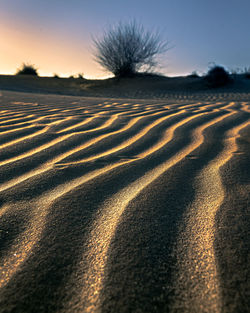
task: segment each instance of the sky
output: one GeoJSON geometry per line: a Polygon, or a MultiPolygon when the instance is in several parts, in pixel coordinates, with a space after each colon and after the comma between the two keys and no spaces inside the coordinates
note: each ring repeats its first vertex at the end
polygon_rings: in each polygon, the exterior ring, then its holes
{"type": "Polygon", "coordinates": [[[229,70],[240,68],[250,67],[250,17],[250,0],[117,0],[0,0],[0,74],[13,74],[23,62],[34,64],[41,76],[50,76],[56,73],[60,76],[68,76],[82,73],[87,78],[103,78],[110,76],[94,60],[93,55],[94,51],[93,38],[101,38],[104,30],[111,26],[121,22],[125,23],[134,20],[143,25],[146,30],[159,32],[163,40],[168,41],[169,50],[161,58],[161,65],[157,71],[169,76],[187,75],[196,70],[200,74],[205,73],[212,62],[225,66],[229,70]]]}

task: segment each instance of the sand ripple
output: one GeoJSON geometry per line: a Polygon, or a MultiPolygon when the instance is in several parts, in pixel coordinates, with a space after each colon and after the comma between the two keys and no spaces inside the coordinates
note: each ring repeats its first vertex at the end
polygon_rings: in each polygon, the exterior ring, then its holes
{"type": "Polygon", "coordinates": [[[1,97],[0,110],[0,185],[0,312],[237,312],[247,312],[247,283],[244,279],[247,274],[247,250],[243,249],[249,225],[238,218],[238,228],[242,236],[235,230],[231,232],[226,225],[227,212],[237,215],[237,209],[245,213],[249,202],[249,153],[250,115],[249,104],[246,100],[232,101],[229,95],[215,96],[203,94],[198,98],[175,97],[157,100],[120,100],[58,96],[49,96],[4,92],[1,97]],[[234,258],[231,252],[232,246],[222,244],[227,239],[236,242],[234,258]],[[240,291],[231,302],[231,288],[237,285],[240,291]],[[229,278],[225,274],[224,265],[234,275],[229,278]],[[229,189],[233,195],[228,204],[229,189]],[[244,197],[240,203],[237,195],[244,197]]]}

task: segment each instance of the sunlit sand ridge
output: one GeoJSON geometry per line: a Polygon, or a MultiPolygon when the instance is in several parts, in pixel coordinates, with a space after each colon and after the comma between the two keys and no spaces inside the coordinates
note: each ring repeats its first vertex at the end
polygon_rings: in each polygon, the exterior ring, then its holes
{"type": "MultiPolygon", "coordinates": [[[[110,308],[102,305],[108,301],[105,297],[110,265],[109,256],[112,252],[112,244],[131,202],[136,203],[139,196],[165,175],[179,167],[197,166],[190,187],[194,192],[194,199],[178,210],[184,211],[176,223],[176,235],[171,254],[164,259],[176,257],[176,263],[171,268],[171,277],[164,289],[171,297],[165,300],[165,309],[174,312],[222,312],[226,290],[222,285],[214,245],[217,228],[215,220],[216,214],[225,201],[225,191],[220,172],[226,164],[236,157],[240,165],[244,160],[245,153],[236,154],[242,131],[249,131],[249,104],[245,101],[232,102],[229,97],[214,97],[211,102],[208,95],[202,95],[198,101],[183,97],[157,100],[108,101],[104,99],[33,95],[6,92],[1,100],[0,133],[0,229],[1,233],[0,288],[0,313],[9,307],[34,313],[35,304],[42,300],[41,312],[109,312],[110,308]],[[75,255],[67,265],[63,265],[64,256],[53,261],[61,244],[59,229],[69,222],[65,215],[79,216],[83,214],[86,218],[80,219],[68,229],[65,244],[75,244],[72,250],[75,255]],[[47,279],[38,278],[51,270],[45,266],[35,277],[31,275],[37,266],[42,268],[45,261],[56,266],[53,271],[63,282],[60,286],[47,279]],[[52,309],[51,304],[59,295],[60,305],[52,309]],[[214,147],[214,153],[205,160],[206,150],[214,147]],[[32,291],[28,287],[37,281],[39,288],[32,291]],[[62,220],[53,219],[59,211],[62,215],[62,220]],[[110,188],[105,188],[111,180],[117,183],[110,188]],[[51,290],[44,299],[41,290],[51,290]],[[40,249],[48,251],[39,257],[40,249]],[[88,205],[88,193],[93,201],[88,205]],[[51,232],[53,243],[47,238],[51,232]],[[196,166],[195,158],[200,159],[196,166]]],[[[146,299],[142,289],[135,303],[128,303],[128,307],[133,306],[137,312],[156,311],[146,299]]],[[[112,312],[128,312],[129,309],[119,307],[119,298],[114,298],[112,312]]],[[[124,271],[120,273],[120,288],[126,280],[126,261],[124,261],[124,271]]],[[[150,287],[152,294],[157,283],[152,281],[150,287]]],[[[161,303],[153,305],[159,313],[161,303]]],[[[145,197],[145,209],[148,201],[145,197]]],[[[70,253],[65,250],[65,257],[70,253]]]]}
{"type": "Polygon", "coordinates": [[[220,168],[230,159],[237,150],[236,140],[240,131],[250,124],[249,120],[238,126],[232,128],[228,133],[225,139],[224,148],[219,155],[206,166],[196,178],[195,183],[195,187],[196,197],[186,212],[186,218],[185,230],[181,232],[177,246],[177,253],[179,260],[179,270],[176,289],[179,297],[181,297],[183,305],[187,311],[189,306],[199,308],[204,312],[221,312],[223,309],[221,297],[219,277],[214,250],[215,216],[224,199],[224,191],[219,172],[220,168]],[[188,288],[192,281],[200,282],[195,289],[188,288]],[[185,253],[181,250],[185,247],[185,253]]]}

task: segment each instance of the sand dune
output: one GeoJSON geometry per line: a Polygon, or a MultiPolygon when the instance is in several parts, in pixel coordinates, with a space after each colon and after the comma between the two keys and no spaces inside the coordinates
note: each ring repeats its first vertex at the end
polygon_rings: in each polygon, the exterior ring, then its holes
{"type": "Polygon", "coordinates": [[[250,166],[250,109],[247,94],[206,93],[160,97],[141,99],[117,99],[33,94],[4,91],[0,98],[0,312],[212,312],[247,312],[250,306],[247,276],[249,272],[249,249],[248,242],[249,226],[247,216],[250,200],[250,166]]]}

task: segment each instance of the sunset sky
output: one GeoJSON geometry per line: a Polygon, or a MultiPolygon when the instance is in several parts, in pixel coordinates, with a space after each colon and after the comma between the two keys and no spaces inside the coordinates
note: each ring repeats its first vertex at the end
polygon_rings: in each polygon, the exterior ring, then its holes
{"type": "Polygon", "coordinates": [[[143,25],[148,30],[158,30],[164,39],[168,41],[171,48],[162,59],[162,67],[160,71],[170,76],[190,73],[195,70],[201,73],[205,72],[210,62],[221,64],[231,69],[250,67],[250,38],[249,34],[250,26],[250,0],[157,0],[151,1],[141,0],[13,0],[0,0],[0,74],[15,73],[17,69],[24,61],[38,66],[40,75],[52,75],[56,73],[63,76],[81,73],[87,78],[101,78],[108,75],[93,59],[93,52],[92,37],[101,36],[103,29],[120,21],[126,22],[134,19],[143,25]]]}

